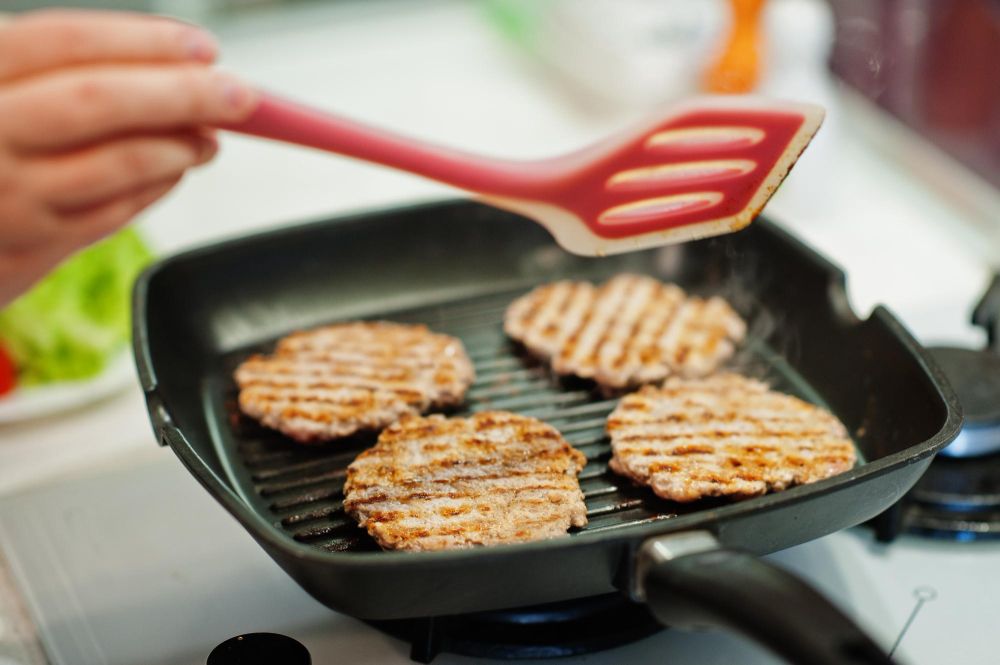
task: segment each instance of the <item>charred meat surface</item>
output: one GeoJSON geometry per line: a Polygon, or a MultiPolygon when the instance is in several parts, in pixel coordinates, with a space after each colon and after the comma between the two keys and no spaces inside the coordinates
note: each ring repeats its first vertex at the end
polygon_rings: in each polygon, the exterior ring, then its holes
{"type": "Polygon", "coordinates": [[[746,498],[820,480],[851,469],[856,459],[854,447],[842,423],[826,410],[791,396],[770,390],[764,383],[728,372],[704,379],[671,378],[661,387],[647,387],[623,398],[606,421],[612,444],[613,456],[609,466],[616,472],[651,488],[659,496],[676,502],[689,502],[708,497],[746,498]]]}
{"type": "Polygon", "coordinates": [[[273,354],[252,356],[240,364],[234,374],[239,390],[239,406],[244,413],[302,443],[315,443],[346,436],[362,430],[379,430],[406,415],[460,404],[474,379],[474,370],[461,342],[456,338],[432,332],[422,325],[408,325],[385,322],[350,322],[294,333],[279,340],[273,354]]]}
{"type": "Polygon", "coordinates": [[[530,541],[565,535],[569,528],[587,525],[586,508],[577,476],[587,461],[584,455],[569,445],[555,428],[536,419],[500,411],[485,411],[466,418],[408,417],[383,430],[375,446],[361,453],[348,468],[343,508],[385,549],[434,550],[530,541]]]}
{"type": "Polygon", "coordinates": [[[724,299],[689,297],[680,287],[646,276],[621,274],[598,287],[586,282],[562,281],[541,286],[514,301],[505,312],[504,329],[510,337],[522,343],[533,354],[549,362],[556,373],[594,380],[609,392],[661,381],[669,376],[700,377],[710,374],[733,355],[736,347],[746,336],[746,324],[724,299]]]}

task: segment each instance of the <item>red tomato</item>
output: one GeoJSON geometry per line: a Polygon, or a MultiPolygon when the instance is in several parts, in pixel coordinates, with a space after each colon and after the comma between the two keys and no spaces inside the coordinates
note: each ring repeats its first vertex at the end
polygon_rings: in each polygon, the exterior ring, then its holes
{"type": "Polygon", "coordinates": [[[0,396],[13,390],[16,384],[17,373],[13,361],[2,345],[0,345],[0,396]]]}

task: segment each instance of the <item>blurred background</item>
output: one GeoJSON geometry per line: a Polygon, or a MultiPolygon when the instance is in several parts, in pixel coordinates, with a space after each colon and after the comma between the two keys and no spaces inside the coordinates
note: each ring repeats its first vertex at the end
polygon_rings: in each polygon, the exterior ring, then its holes
{"type": "MultiPolygon", "coordinates": [[[[797,170],[819,170],[845,131],[870,143],[871,149],[893,152],[921,178],[982,217],[993,213],[1000,173],[1000,0],[567,0],[72,0],[56,3],[27,0],[0,0],[2,10],[19,11],[57,5],[110,8],[162,13],[207,25],[222,36],[225,63],[251,79],[318,104],[454,144],[514,156],[534,156],[576,145],[677,98],[701,92],[756,93],[817,101],[828,107],[828,124],[797,170]]],[[[260,212],[290,215],[330,211],[330,207],[294,205],[288,208],[263,208],[260,212]]],[[[328,158],[309,155],[321,174],[336,175],[328,158]]],[[[291,154],[274,147],[275,160],[291,154]]],[[[379,177],[370,186],[382,191],[379,177]]]]}
{"type": "MultiPolygon", "coordinates": [[[[825,65],[841,81],[965,163],[994,186],[1000,186],[1000,4],[992,0],[647,0],[468,0],[482,11],[482,20],[530,56],[595,100],[616,105],[654,103],[703,88],[737,93],[785,86],[789,70],[825,65]],[[737,80],[723,81],[725,75],[705,76],[704,68],[733,39],[744,42],[722,63],[737,80]]],[[[222,29],[249,17],[276,17],[326,5],[355,6],[369,12],[430,11],[447,3],[418,0],[130,0],[71,0],[55,3],[26,0],[2,0],[0,7],[10,12],[50,6],[92,7],[162,13],[222,29]]]]}

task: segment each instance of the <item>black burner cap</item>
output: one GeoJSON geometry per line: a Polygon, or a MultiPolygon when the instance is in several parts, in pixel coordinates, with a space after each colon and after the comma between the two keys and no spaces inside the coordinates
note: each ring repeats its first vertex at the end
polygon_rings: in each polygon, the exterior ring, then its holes
{"type": "Polygon", "coordinates": [[[209,655],[206,665],[300,665],[311,665],[311,657],[308,651],[302,644],[290,637],[272,633],[251,633],[234,637],[218,645],[209,655]]]}
{"type": "Polygon", "coordinates": [[[942,452],[952,456],[979,456],[1000,450],[1000,355],[983,350],[976,350],[953,347],[934,347],[929,350],[949,380],[957,394],[965,415],[965,424],[957,440],[942,452]]]}

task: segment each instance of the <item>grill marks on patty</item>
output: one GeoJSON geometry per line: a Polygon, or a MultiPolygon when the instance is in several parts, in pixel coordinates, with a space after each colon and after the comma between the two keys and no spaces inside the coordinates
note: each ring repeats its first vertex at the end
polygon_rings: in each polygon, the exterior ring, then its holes
{"type": "Polygon", "coordinates": [[[473,367],[460,341],[452,337],[431,332],[424,325],[408,325],[385,322],[353,322],[332,325],[292,334],[278,341],[274,354],[251,356],[236,369],[235,378],[239,391],[239,406],[244,413],[300,442],[311,443],[346,436],[362,430],[381,429],[404,415],[460,404],[474,379],[473,367]]]}
{"type": "Polygon", "coordinates": [[[791,396],[769,390],[764,383],[734,374],[721,374],[705,379],[670,378],[661,388],[647,387],[622,399],[606,423],[614,454],[609,466],[618,473],[649,487],[659,496],[673,501],[688,502],[707,497],[747,498],[826,478],[853,468],[856,451],[843,425],[830,412],[791,396]]]}
{"type": "Polygon", "coordinates": [[[586,282],[561,281],[539,287],[514,301],[507,309],[504,322],[505,332],[535,355],[549,362],[556,373],[592,379],[606,389],[617,390],[660,381],[671,375],[699,377],[712,373],[735,352],[735,347],[746,336],[746,324],[724,299],[717,297],[705,299],[687,296],[679,287],[645,276],[622,274],[598,287],[586,282]]]}
{"type": "Polygon", "coordinates": [[[407,417],[383,431],[374,447],[361,453],[348,468],[343,508],[385,549],[432,550],[529,541],[564,535],[571,526],[581,527],[587,524],[586,509],[577,476],[586,462],[584,455],[570,446],[555,428],[538,420],[506,412],[482,412],[467,418],[407,417]]]}

